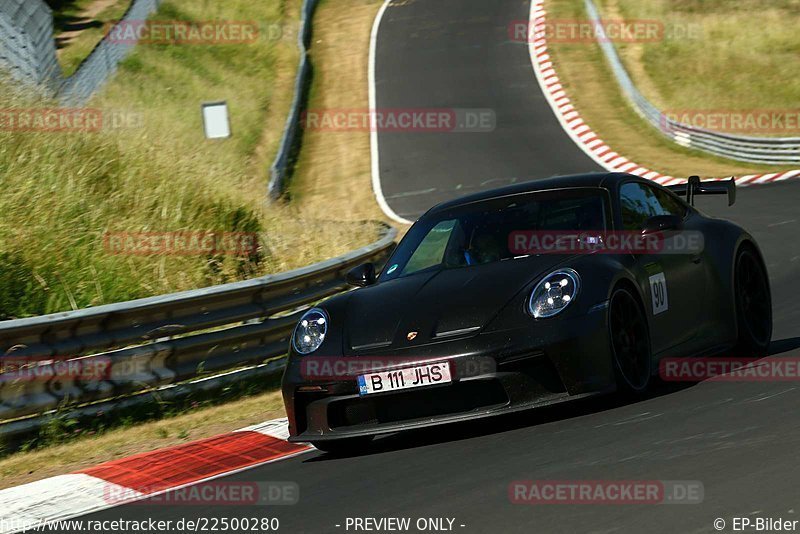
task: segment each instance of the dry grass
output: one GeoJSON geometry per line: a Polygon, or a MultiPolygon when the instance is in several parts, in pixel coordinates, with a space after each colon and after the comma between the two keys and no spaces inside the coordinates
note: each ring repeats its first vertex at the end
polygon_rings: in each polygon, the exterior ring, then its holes
{"type": "Polygon", "coordinates": [[[108,461],[221,434],[276,418],[285,417],[280,392],[269,392],[217,406],[210,407],[159,421],[114,430],[95,436],[30,452],[18,453],[0,460],[0,489],[16,486],[44,478],[77,471],[108,461]]]}
{"type": "MultiPolygon", "coordinates": [[[[290,102],[297,57],[295,39],[300,0],[270,0],[264,3],[236,0],[219,3],[165,1],[156,16],[166,20],[257,20],[265,25],[283,24],[288,30],[281,40],[263,38],[245,45],[141,45],[121,66],[116,78],[90,103],[90,107],[136,119],[131,127],[97,132],[0,132],[0,172],[5,192],[0,201],[0,318],[19,317],[92,306],[234,281],[298,267],[341,254],[375,240],[375,226],[329,223],[340,214],[327,209],[299,211],[294,207],[266,203],[267,167],[276,151],[290,102]],[[178,255],[129,256],[109,254],[103,244],[104,233],[173,232],[253,232],[262,235],[260,253],[243,259],[229,255],[178,255]],[[224,141],[207,141],[203,136],[200,103],[213,100],[228,101],[234,137],[224,141]]],[[[6,107],[28,108],[52,105],[0,88],[6,107]]]]}
{"type": "Polygon", "coordinates": [[[132,0],[81,0],[73,1],[51,0],[47,2],[53,7],[54,25],[54,31],[57,48],[57,56],[64,75],[68,76],[72,74],[102,38],[108,24],[120,19],[130,5],[132,0]]]}
{"type": "MultiPolygon", "coordinates": [[[[562,85],[585,121],[609,146],[634,162],[657,171],[677,176],[688,176],[694,174],[705,176],[725,176],[778,171],[792,167],[757,166],[715,157],[682,148],[664,138],[652,127],[637,115],[622,95],[614,78],[598,46],[594,43],[563,43],[550,43],[549,48],[562,85]]],[[[547,0],[548,17],[555,19],[587,19],[582,0],[547,0]]],[[[680,68],[671,68],[672,73],[680,68]]]]}
{"type": "MultiPolygon", "coordinates": [[[[371,184],[370,153],[370,132],[336,132],[306,131],[298,164],[289,189],[293,204],[304,214],[324,213],[330,218],[343,220],[386,219],[375,201],[371,184]]],[[[309,108],[317,111],[335,109],[368,109],[368,70],[369,38],[373,22],[382,0],[326,0],[320,4],[315,15],[311,57],[314,69],[309,108]]]]}
{"type": "MultiPolygon", "coordinates": [[[[25,238],[20,248],[12,248],[13,239],[0,240],[0,251],[24,259],[19,270],[7,273],[8,286],[17,279],[33,287],[4,302],[33,302],[31,313],[63,307],[68,302],[84,305],[196,286],[198,275],[206,284],[271,270],[282,270],[351,249],[374,238],[374,229],[355,222],[340,224],[316,222],[319,218],[348,220],[382,219],[371,191],[368,133],[334,135],[309,133],[302,150],[301,167],[292,185],[293,203],[264,207],[266,169],[276,150],[292,93],[297,56],[292,31],[284,39],[267,50],[251,49],[240,58],[215,51],[141,49],[124,64],[119,76],[91,105],[105,109],[126,110],[143,113],[143,126],[102,136],[7,135],[10,145],[0,145],[0,169],[20,177],[10,187],[20,187],[4,207],[26,200],[33,210],[16,209],[0,232],[25,238]],[[229,228],[232,222],[253,226],[264,234],[267,252],[264,265],[243,266],[229,259],[165,258],[127,258],[116,264],[98,252],[97,236],[105,229],[156,228],[229,228]],[[201,100],[228,99],[236,138],[222,143],[208,143],[202,138],[198,107],[201,100]],[[47,290],[35,287],[40,279],[47,290]],[[162,83],[167,72],[172,83],[162,83]],[[53,301],[43,297],[61,294],[53,301]]],[[[156,421],[131,425],[34,451],[14,454],[0,461],[1,488],[78,470],[109,460],[218,434],[284,415],[279,392],[272,392],[156,421]]],[[[316,74],[312,106],[367,107],[368,36],[380,1],[350,1],[348,11],[328,0],[317,11],[314,58],[316,74]]],[[[300,0],[290,0],[257,6],[263,16],[296,23],[300,0]]],[[[168,1],[160,17],[190,16],[168,1]]],[[[239,0],[238,8],[249,9],[249,2],[239,0]]]]}
{"type": "Polygon", "coordinates": [[[741,0],[734,2],[723,0],[601,0],[603,15],[612,18],[618,15],[626,19],[653,19],[662,22],[665,28],[664,39],[655,42],[621,46],[623,60],[631,69],[634,79],[644,93],[658,105],[671,109],[795,109],[800,98],[800,81],[796,75],[800,65],[800,36],[794,23],[800,15],[800,2],[796,0],[741,0]]]}

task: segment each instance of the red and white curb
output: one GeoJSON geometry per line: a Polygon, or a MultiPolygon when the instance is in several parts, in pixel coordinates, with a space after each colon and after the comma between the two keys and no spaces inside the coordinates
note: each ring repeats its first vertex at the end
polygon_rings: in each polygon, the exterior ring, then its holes
{"type": "Polygon", "coordinates": [[[9,533],[41,526],[47,523],[69,519],[162,494],[170,491],[308,452],[313,447],[288,442],[288,422],[285,417],[211,438],[115,460],[74,473],[45,479],[0,491],[0,533],[9,533]]]}
{"type": "MultiPolygon", "coordinates": [[[[546,11],[544,7],[545,0],[532,0],[528,34],[533,36],[528,42],[532,64],[538,82],[548,102],[563,128],[575,143],[591,158],[602,167],[613,172],[625,172],[649,179],[663,185],[671,185],[685,182],[687,178],[677,178],[651,170],[635,163],[611,149],[583,120],[571,102],[561,84],[549,53],[546,38],[546,11]]],[[[780,181],[800,177],[800,169],[783,172],[741,176],[736,179],[736,184],[742,186],[780,181]]]]}

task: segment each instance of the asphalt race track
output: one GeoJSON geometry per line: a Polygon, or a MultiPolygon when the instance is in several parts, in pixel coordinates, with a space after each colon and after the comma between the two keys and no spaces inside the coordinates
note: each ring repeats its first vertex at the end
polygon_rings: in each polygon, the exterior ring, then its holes
{"type": "MultiPolygon", "coordinates": [[[[714,532],[713,520],[723,518],[730,533],[732,516],[800,518],[798,451],[800,446],[800,385],[795,382],[707,383],[679,386],[661,385],[645,399],[631,404],[611,395],[506,417],[381,438],[369,455],[336,459],[317,451],[229,476],[226,481],[294,481],[300,485],[300,504],[271,508],[194,506],[179,507],[140,503],[96,513],[84,519],[162,519],[270,516],[280,518],[282,532],[344,532],[347,517],[454,518],[455,532],[714,532]],[[517,480],[696,480],[704,484],[704,503],[691,505],[518,505],[509,503],[508,485],[517,480]]],[[[385,133],[380,136],[381,176],[386,199],[399,214],[411,217],[445,198],[518,180],[597,169],[561,130],[538,88],[524,46],[507,42],[508,22],[527,18],[528,2],[520,0],[404,0],[386,11],[378,41],[377,92],[379,107],[450,107],[495,108],[499,125],[492,134],[385,133]]],[[[738,204],[729,209],[721,197],[700,198],[697,206],[708,213],[732,219],[751,231],[762,246],[771,276],[775,319],[773,355],[800,357],[800,246],[798,242],[800,182],[740,188],[738,204]]]]}
{"type": "Polygon", "coordinates": [[[509,34],[510,23],[529,20],[530,2],[522,0],[395,0],[383,15],[376,47],[375,83],[377,109],[447,109],[494,110],[497,126],[490,132],[379,132],[378,139],[381,184],[387,203],[401,217],[413,220],[434,204],[470,193],[531,179],[601,170],[565,133],[548,105],[535,77],[526,43],[511,41],[509,34]]]}

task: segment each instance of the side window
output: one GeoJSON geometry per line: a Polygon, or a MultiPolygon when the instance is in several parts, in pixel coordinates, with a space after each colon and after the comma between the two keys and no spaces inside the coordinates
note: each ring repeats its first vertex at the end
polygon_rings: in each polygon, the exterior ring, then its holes
{"type": "Polygon", "coordinates": [[[442,263],[445,252],[450,238],[457,221],[455,219],[440,222],[430,230],[409,259],[406,265],[402,270],[402,274],[408,274],[422,270],[442,263]]]}
{"type": "Polygon", "coordinates": [[[620,193],[620,202],[623,227],[627,230],[638,230],[642,228],[647,220],[654,216],[671,214],[661,203],[656,195],[656,189],[637,182],[624,183],[621,188],[620,193]]]}
{"type": "Polygon", "coordinates": [[[658,189],[654,189],[657,199],[662,206],[669,214],[676,215],[683,218],[686,214],[686,207],[681,202],[665,191],[658,189]]]}

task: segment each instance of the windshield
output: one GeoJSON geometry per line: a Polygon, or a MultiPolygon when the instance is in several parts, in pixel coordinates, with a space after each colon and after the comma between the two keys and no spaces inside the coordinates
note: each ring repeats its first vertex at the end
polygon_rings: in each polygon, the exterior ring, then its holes
{"type": "Polygon", "coordinates": [[[606,230],[608,214],[604,191],[598,188],[576,188],[509,196],[457,207],[420,220],[414,225],[393,254],[381,276],[382,281],[427,270],[466,267],[513,259],[518,256],[509,245],[509,236],[518,231],[563,231],[606,230]]]}

